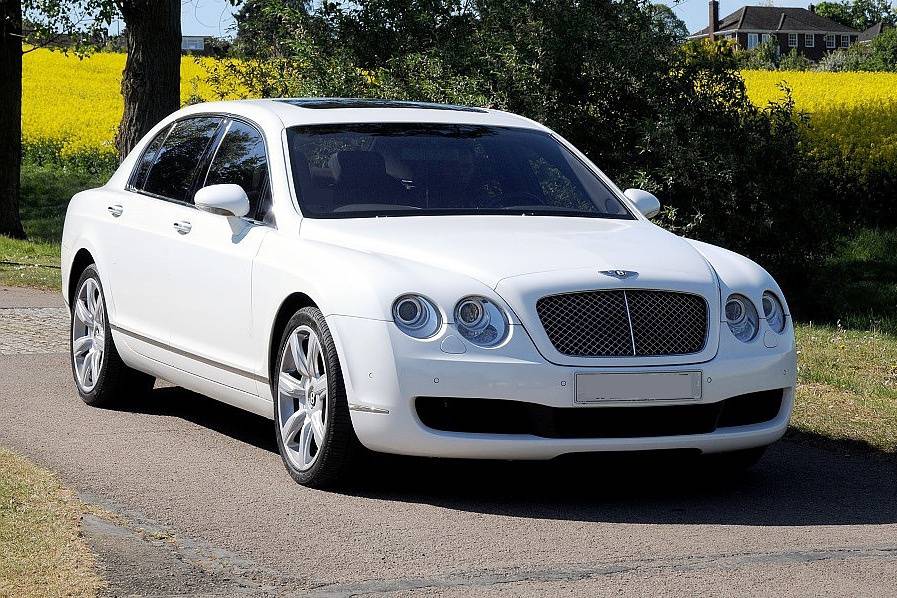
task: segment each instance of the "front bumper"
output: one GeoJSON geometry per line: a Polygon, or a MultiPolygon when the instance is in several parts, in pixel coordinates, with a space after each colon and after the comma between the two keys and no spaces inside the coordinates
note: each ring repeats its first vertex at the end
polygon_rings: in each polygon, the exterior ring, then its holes
{"type": "MultiPolygon", "coordinates": [[[[699,364],[646,367],[569,367],[552,364],[543,358],[522,326],[513,326],[509,339],[498,349],[481,349],[465,341],[449,326],[433,340],[422,341],[405,336],[392,322],[333,315],[326,318],[338,346],[353,426],[360,441],[370,450],[418,456],[495,459],[550,459],[566,453],[676,449],[696,449],[707,454],[756,447],[772,443],[784,434],[792,411],[796,373],[796,357],[790,324],[775,348],[766,347],[762,339],[745,346],[734,339],[722,339],[716,357],[699,364]],[[701,371],[703,385],[700,404],[716,403],[732,397],[770,390],[782,389],[781,407],[775,417],[762,423],[717,428],[711,433],[629,437],[550,438],[527,434],[507,434],[440,431],[423,425],[415,407],[417,397],[487,398],[527,402],[554,408],[601,410],[604,406],[574,404],[575,374],[589,372],[642,372],[655,371],[701,371]],[[443,347],[455,352],[463,345],[465,353],[446,352],[443,347]]],[[[634,404],[625,408],[636,410],[674,403],[634,404]]]]}

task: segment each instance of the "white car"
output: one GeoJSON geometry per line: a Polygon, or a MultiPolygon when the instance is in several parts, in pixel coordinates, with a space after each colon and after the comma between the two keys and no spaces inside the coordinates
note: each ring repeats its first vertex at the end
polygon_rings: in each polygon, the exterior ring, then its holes
{"type": "Polygon", "coordinates": [[[344,479],[362,450],[436,457],[546,460],[567,453],[677,449],[727,454],[726,464],[747,466],[786,431],[794,399],[796,357],[791,317],[779,286],[762,267],[725,249],[675,236],[648,221],[660,208],[655,196],[633,188],[623,193],[586,157],[552,131],[530,120],[500,111],[445,105],[337,99],[279,99],[200,104],[180,110],[153,128],[103,187],[76,194],[68,207],[62,245],[63,292],[72,312],[72,367],[79,394],[90,405],[109,405],[148,390],[157,377],[274,420],[278,445],[288,471],[299,483],[321,487],[344,479]]]}

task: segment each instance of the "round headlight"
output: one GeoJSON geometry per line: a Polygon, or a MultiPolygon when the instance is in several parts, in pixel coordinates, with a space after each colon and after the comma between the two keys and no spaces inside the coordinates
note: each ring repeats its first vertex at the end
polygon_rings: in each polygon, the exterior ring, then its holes
{"type": "Polygon", "coordinates": [[[477,345],[484,347],[496,346],[505,339],[509,330],[509,322],[504,312],[497,305],[487,298],[479,296],[472,296],[461,299],[456,306],[454,312],[456,325],[459,332],[465,339],[477,345]]]}
{"type": "Polygon", "coordinates": [[[748,342],[755,337],[759,328],[759,316],[757,311],[752,302],[746,297],[742,295],[734,294],[727,299],[725,306],[725,315],[728,325],[734,336],[743,342],[748,342]]]}
{"type": "Polygon", "coordinates": [[[395,300],[392,310],[394,321],[400,330],[412,337],[422,339],[432,337],[440,329],[441,321],[438,309],[427,299],[421,295],[409,294],[401,296],[395,300]]]}
{"type": "Polygon", "coordinates": [[[469,298],[460,301],[457,309],[458,321],[466,327],[470,329],[479,329],[487,317],[486,312],[481,301],[469,298]]]}
{"type": "Polygon", "coordinates": [[[778,333],[783,332],[785,327],[785,318],[783,306],[777,296],[771,292],[767,291],[762,295],[762,304],[764,315],[770,328],[778,333]]]}

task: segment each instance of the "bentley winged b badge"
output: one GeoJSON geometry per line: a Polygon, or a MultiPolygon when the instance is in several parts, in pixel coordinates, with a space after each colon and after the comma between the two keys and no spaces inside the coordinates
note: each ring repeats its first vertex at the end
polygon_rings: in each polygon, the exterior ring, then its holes
{"type": "Polygon", "coordinates": [[[623,270],[615,269],[617,270],[606,270],[598,272],[603,275],[613,277],[621,280],[626,279],[634,278],[638,276],[638,272],[633,271],[623,270]]]}

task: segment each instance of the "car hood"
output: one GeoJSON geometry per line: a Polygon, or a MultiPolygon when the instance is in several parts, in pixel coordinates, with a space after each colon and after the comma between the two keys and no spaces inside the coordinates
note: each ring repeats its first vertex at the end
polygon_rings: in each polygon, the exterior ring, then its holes
{"type": "Polygon", "coordinates": [[[471,277],[492,288],[496,288],[502,280],[532,274],[586,269],[593,281],[601,270],[628,270],[639,272],[643,281],[649,278],[686,280],[716,286],[713,270],[698,250],[686,241],[650,223],[641,220],[532,216],[427,216],[342,219],[304,219],[300,234],[306,240],[332,244],[359,251],[413,261],[471,277]]]}

